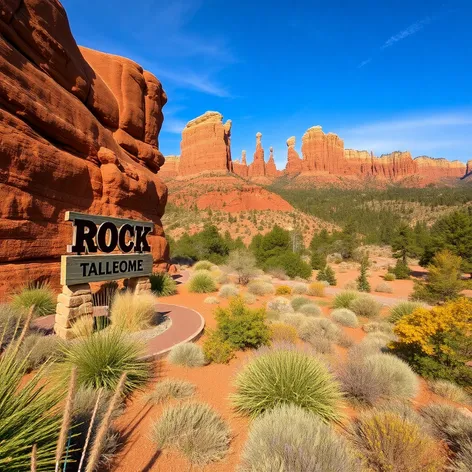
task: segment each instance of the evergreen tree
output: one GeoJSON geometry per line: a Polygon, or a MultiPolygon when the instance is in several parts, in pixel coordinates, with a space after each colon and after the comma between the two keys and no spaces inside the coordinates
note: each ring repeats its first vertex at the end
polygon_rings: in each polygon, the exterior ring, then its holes
{"type": "Polygon", "coordinates": [[[326,267],[324,271],[325,276],[325,280],[332,286],[335,286],[337,283],[334,270],[328,265],[326,265],[326,267]]]}
{"type": "Polygon", "coordinates": [[[395,276],[397,280],[409,279],[410,277],[410,270],[407,264],[403,262],[402,258],[398,259],[395,266],[391,271],[395,276]]]}
{"type": "Polygon", "coordinates": [[[321,268],[317,274],[316,279],[319,281],[327,281],[326,271],[326,267],[321,268]]]}
{"type": "Polygon", "coordinates": [[[312,268],[316,270],[320,270],[322,269],[326,266],[327,260],[326,255],[322,252],[318,251],[314,251],[311,256],[311,264],[312,268]]]}
{"type": "Polygon", "coordinates": [[[345,226],[341,235],[342,240],[343,244],[342,245],[342,252],[343,258],[348,259],[352,259],[355,249],[357,249],[359,245],[359,240],[358,238],[356,226],[353,221],[349,221],[345,226]]]}
{"type": "Polygon", "coordinates": [[[416,246],[415,241],[414,234],[411,228],[406,224],[402,224],[399,228],[392,242],[392,247],[394,258],[401,259],[403,264],[407,266],[407,257],[413,257],[417,254],[418,250],[416,246]]]}
{"type": "Polygon", "coordinates": [[[369,265],[369,261],[367,253],[362,259],[360,269],[360,274],[358,278],[357,279],[357,287],[359,291],[364,292],[370,292],[371,288],[367,278],[367,270],[369,265]]]}

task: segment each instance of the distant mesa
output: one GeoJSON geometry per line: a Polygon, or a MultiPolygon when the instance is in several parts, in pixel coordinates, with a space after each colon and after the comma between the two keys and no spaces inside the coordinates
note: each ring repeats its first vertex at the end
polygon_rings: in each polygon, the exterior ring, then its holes
{"type": "Polygon", "coordinates": [[[231,124],[229,119],[224,126],[222,115],[216,112],[206,112],[205,114],[189,122],[182,133],[180,168],[173,157],[168,161],[169,169],[164,164],[161,174],[164,178],[197,175],[210,172],[233,173],[245,179],[262,184],[270,183],[282,175],[294,178],[309,179],[313,177],[317,183],[333,183],[340,178],[345,178],[352,182],[361,182],[366,179],[384,185],[389,182],[406,183],[410,185],[423,186],[431,183],[452,182],[472,173],[472,163],[467,165],[458,161],[451,161],[423,156],[413,159],[409,151],[397,151],[377,157],[371,152],[364,150],[345,149],[343,140],[335,133],[325,133],[320,125],[310,127],[303,135],[301,141],[301,157],[295,148],[296,144],[296,137],[292,136],[287,139],[287,152],[285,170],[277,170],[275,162],[273,148],[270,146],[269,159],[265,161],[261,132],[256,133],[255,151],[251,163],[247,164],[246,151],[242,151],[241,160],[231,160],[230,136],[231,124]]]}

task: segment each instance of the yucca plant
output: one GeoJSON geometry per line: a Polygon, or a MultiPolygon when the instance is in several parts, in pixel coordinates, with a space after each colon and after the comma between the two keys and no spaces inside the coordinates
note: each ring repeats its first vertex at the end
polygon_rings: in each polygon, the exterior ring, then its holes
{"type": "Polygon", "coordinates": [[[67,378],[72,368],[77,367],[77,379],[78,385],[83,387],[102,388],[113,391],[117,386],[121,376],[126,371],[127,376],[124,388],[126,394],[140,387],[150,378],[152,366],[148,360],[142,358],[144,353],[142,344],[129,338],[121,331],[111,328],[97,332],[90,336],[64,345],[62,351],[64,358],[63,362],[58,365],[58,373],[63,378],[67,378]]]}
{"type": "Polygon", "coordinates": [[[44,316],[55,313],[56,305],[56,298],[55,294],[47,283],[30,283],[12,297],[11,304],[14,308],[19,309],[27,310],[34,305],[34,312],[35,316],[44,316]]]}
{"type": "Polygon", "coordinates": [[[150,277],[151,289],[156,295],[164,297],[173,295],[177,293],[177,284],[175,280],[168,274],[164,272],[153,273],[150,277]]]}

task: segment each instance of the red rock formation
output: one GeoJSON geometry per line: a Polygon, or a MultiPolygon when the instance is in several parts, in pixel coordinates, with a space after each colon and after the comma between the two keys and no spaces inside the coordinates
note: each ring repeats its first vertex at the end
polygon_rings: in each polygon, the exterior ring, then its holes
{"type": "Polygon", "coordinates": [[[378,158],[373,158],[372,163],[372,174],[377,177],[392,180],[396,180],[417,174],[418,168],[416,164],[413,160],[409,152],[403,152],[397,151],[392,153],[383,155],[378,158]]]}
{"type": "Polygon", "coordinates": [[[179,171],[180,176],[197,175],[204,172],[227,172],[232,170],[230,142],[231,122],[229,119],[224,125],[221,113],[208,111],[206,113],[188,122],[182,133],[181,152],[179,171]]]}
{"type": "Polygon", "coordinates": [[[165,157],[165,162],[161,169],[159,174],[162,179],[165,180],[171,179],[177,177],[179,174],[179,170],[180,156],[170,155],[165,157]]]}
{"type": "Polygon", "coordinates": [[[472,173],[472,160],[468,160],[466,164],[466,169],[464,177],[467,177],[471,175],[472,173]]]}
{"type": "Polygon", "coordinates": [[[302,138],[303,172],[326,172],[336,174],[343,168],[344,160],[344,142],[335,134],[329,132],[326,136],[323,132],[321,126],[314,126],[306,131],[302,138]]]}
{"type": "Polygon", "coordinates": [[[426,156],[421,156],[414,159],[414,161],[417,166],[419,174],[423,177],[429,180],[439,180],[443,178],[462,178],[467,172],[467,166],[465,163],[458,161],[449,161],[443,158],[433,158],[426,156]]]}
{"type": "Polygon", "coordinates": [[[234,160],[233,163],[233,172],[238,175],[244,178],[248,178],[248,167],[246,161],[246,151],[244,150],[243,149],[242,154],[241,162],[238,160],[234,160]]]}
{"type": "Polygon", "coordinates": [[[270,154],[268,162],[266,164],[266,175],[269,177],[276,177],[278,176],[278,172],[276,166],[273,154],[273,149],[274,148],[270,147],[270,154]]]}
{"type": "Polygon", "coordinates": [[[256,150],[254,156],[253,162],[249,165],[248,174],[249,178],[258,177],[262,177],[266,176],[266,171],[264,157],[264,151],[262,147],[261,140],[262,135],[259,131],[256,135],[256,150]]]}
{"type": "Polygon", "coordinates": [[[168,190],[156,173],[165,160],[157,147],[157,136],[163,121],[162,109],[167,99],[159,81],[132,61],[119,57],[78,48],[71,33],[65,11],[58,0],[8,0],[0,4],[0,194],[0,294],[12,288],[17,284],[42,277],[49,278],[55,286],[58,282],[59,260],[72,238],[72,226],[63,219],[66,210],[151,220],[156,223],[155,235],[150,238],[156,263],[166,260],[167,247],[160,219],[164,212],[168,190]]]}
{"type": "Polygon", "coordinates": [[[288,148],[287,151],[287,162],[285,170],[286,174],[297,174],[303,171],[303,162],[298,153],[295,149],[296,139],[293,135],[292,137],[288,138],[286,142],[288,148]]]}
{"type": "Polygon", "coordinates": [[[374,158],[373,154],[366,151],[359,151],[351,149],[345,149],[344,154],[345,159],[346,163],[344,173],[352,175],[372,175],[372,162],[374,158]]]}

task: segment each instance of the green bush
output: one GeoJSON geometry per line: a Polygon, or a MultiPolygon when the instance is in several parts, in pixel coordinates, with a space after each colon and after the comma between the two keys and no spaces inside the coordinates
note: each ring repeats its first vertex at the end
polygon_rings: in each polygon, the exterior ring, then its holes
{"type": "Polygon", "coordinates": [[[95,333],[90,337],[81,339],[71,343],[63,344],[61,348],[63,362],[58,364],[59,372],[66,381],[73,367],[77,367],[77,381],[79,386],[98,389],[103,388],[114,391],[122,374],[126,372],[127,376],[124,390],[127,394],[140,387],[150,378],[152,367],[149,361],[142,358],[144,353],[143,346],[116,329],[107,329],[95,333]]]}
{"type": "Polygon", "coordinates": [[[261,280],[254,280],[249,283],[247,289],[250,294],[258,295],[259,296],[263,296],[276,293],[275,292],[275,288],[271,283],[265,282],[261,280]]]}
{"type": "Polygon", "coordinates": [[[177,284],[175,280],[168,274],[163,272],[158,272],[153,274],[148,278],[150,279],[151,287],[152,292],[159,296],[164,297],[173,295],[177,293],[177,284]]]}
{"type": "Polygon", "coordinates": [[[270,332],[268,327],[265,322],[266,316],[265,309],[261,308],[257,309],[252,309],[246,306],[242,298],[238,297],[230,300],[228,308],[218,307],[215,311],[215,318],[217,322],[217,330],[223,340],[228,342],[237,349],[256,348],[269,342],[270,336],[270,332]]]}
{"type": "Polygon", "coordinates": [[[350,309],[358,316],[366,317],[367,318],[371,318],[379,316],[382,307],[381,303],[377,302],[374,298],[368,295],[364,295],[352,301],[350,305],[350,309]]]}
{"type": "Polygon", "coordinates": [[[129,291],[115,293],[110,309],[110,318],[113,326],[124,331],[133,332],[148,329],[153,325],[156,317],[156,300],[155,296],[147,292],[137,293],[129,291]]]}
{"type": "Polygon", "coordinates": [[[351,356],[341,372],[340,378],[345,391],[352,397],[358,400],[366,403],[373,404],[384,398],[395,399],[409,399],[415,396],[419,387],[418,380],[416,376],[408,365],[400,359],[390,354],[373,354],[363,358],[356,356],[351,356]]]}
{"type": "Polygon", "coordinates": [[[182,400],[187,399],[193,396],[195,392],[195,385],[187,381],[179,379],[167,378],[158,382],[152,392],[147,397],[147,401],[158,404],[163,403],[170,399],[182,400]]]}
{"type": "Polygon", "coordinates": [[[320,270],[324,268],[326,266],[327,260],[326,254],[316,251],[314,251],[311,255],[311,260],[310,260],[312,268],[316,270],[320,270]]]}
{"type": "Polygon", "coordinates": [[[312,302],[311,302],[307,304],[303,304],[298,310],[298,312],[303,314],[307,316],[318,317],[322,316],[322,311],[320,307],[314,303],[312,302]]]}
{"type": "Polygon", "coordinates": [[[220,289],[217,295],[221,298],[229,298],[240,295],[239,294],[239,289],[233,284],[225,284],[220,287],[220,289]]]}
{"type": "Polygon", "coordinates": [[[214,264],[212,262],[204,260],[200,261],[198,261],[193,267],[193,268],[195,271],[204,270],[211,270],[214,264]]]}
{"type": "Polygon", "coordinates": [[[266,260],[264,266],[264,270],[269,270],[279,268],[283,269],[290,278],[300,277],[304,279],[309,279],[312,274],[311,266],[304,261],[299,254],[294,253],[290,251],[287,251],[276,256],[273,256],[266,260]]]}
{"type": "Polygon", "coordinates": [[[359,416],[353,426],[353,442],[369,470],[376,471],[407,472],[429,471],[433,472],[444,470],[445,461],[435,441],[421,430],[420,426],[403,416],[387,411],[374,409],[359,416]]]}
{"type": "Polygon", "coordinates": [[[252,416],[256,416],[279,405],[292,404],[299,406],[318,415],[324,422],[339,419],[338,404],[342,397],[339,386],[327,369],[319,360],[307,353],[295,350],[272,350],[253,358],[238,374],[235,381],[236,392],[232,397],[232,402],[237,412],[252,416]]]}
{"type": "Polygon", "coordinates": [[[223,336],[219,332],[215,331],[210,331],[203,345],[203,350],[206,358],[208,362],[221,363],[221,364],[228,363],[234,356],[235,347],[228,341],[223,339],[223,336]]]}
{"type": "Polygon", "coordinates": [[[336,279],[334,270],[330,267],[332,266],[327,265],[324,271],[325,277],[324,281],[325,280],[330,284],[328,285],[334,286],[337,284],[337,280],[336,279]]]}
{"type": "Polygon", "coordinates": [[[30,284],[25,287],[18,293],[12,297],[11,304],[15,309],[28,311],[30,307],[34,306],[34,314],[37,316],[44,316],[54,314],[56,310],[56,296],[48,284],[44,283],[38,284],[30,284]]]}
{"type": "Polygon", "coordinates": [[[196,293],[206,293],[215,292],[217,287],[215,282],[211,275],[207,273],[203,272],[196,272],[190,279],[188,283],[188,288],[189,292],[196,293]]]}
{"type": "Polygon", "coordinates": [[[351,305],[353,301],[359,298],[360,294],[359,292],[350,290],[346,290],[336,294],[333,300],[332,307],[336,309],[337,308],[345,308],[350,309],[351,305]]]}
{"type": "Polygon", "coordinates": [[[174,346],[169,352],[168,359],[170,363],[176,365],[180,365],[188,367],[199,367],[205,365],[205,358],[203,350],[201,347],[191,342],[186,342],[174,346]]]}
{"type": "Polygon", "coordinates": [[[312,302],[311,300],[307,298],[302,296],[298,296],[293,298],[290,303],[294,311],[298,311],[302,306],[307,304],[311,304],[312,302]]]}
{"type": "Polygon", "coordinates": [[[348,309],[344,308],[339,308],[341,309],[336,309],[332,311],[331,316],[333,320],[340,324],[344,326],[353,327],[353,328],[358,327],[359,323],[356,314],[352,311],[348,309]]]}
{"type": "Polygon", "coordinates": [[[396,280],[396,278],[395,274],[389,272],[385,274],[384,279],[386,282],[390,282],[396,280]]]}
{"type": "Polygon", "coordinates": [[[25,311],[17,309],[8,304],[0,304],[0,351],[1,348],[9,345],[11,341],[19,336],[23,328],[26,317],[25,311]]]}
{"type": "Polygon", "coordinates": [[[204,467],[206,464],[223,459],[228,452],[231,436],[229,428],[219,414],[214,411],[209,405],[200,403],[185,403],[166,408],[159,419],[152,426],[152,438],[159,450],[170,449],[176,450],[183,454],[192,465],[204,467]]]}
{"type": "Polygon", "coordinates": [[[405,301],[399,303],[392,308],[390,312],[389,321],[392,323],[397,323],[401,318],[414,312],[418,308],[422,307],[423,305],[422,303],[409,301],[405,301]]]}
{"type": "Polygon", "coordinates": [[[307,471],[339,471],[360,472],[361,468],[346,440],[339,435],[329,426],[323,423],[316,415],[297,406],[289,404],[283,404],[275,407],[254,420],[251,424],[248,437],[242,453],[241,463],[238,469],[241,472],[264,472],[287,471],[296,472],[307,471]]]}

